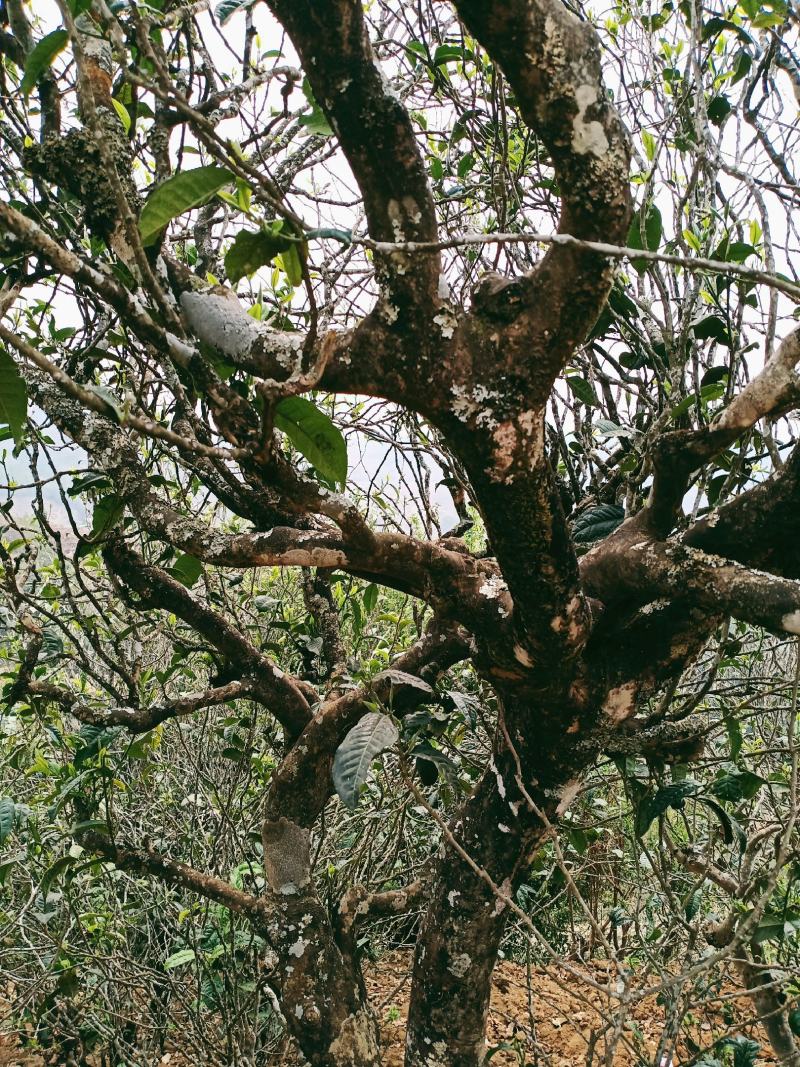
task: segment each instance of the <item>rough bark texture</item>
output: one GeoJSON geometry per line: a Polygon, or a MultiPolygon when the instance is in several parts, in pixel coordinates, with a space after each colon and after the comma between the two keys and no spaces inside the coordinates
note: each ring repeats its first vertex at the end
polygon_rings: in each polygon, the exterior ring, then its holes
{"type": "MultiPolygon", "coordinates": [[[[554,244],[527,275],[483,277],[468,307],[455,305],[440,274],[436,212],[411,120],[377,66],[359,0],[267,0],[289,36],[360,188],[371,240],[400,246],[376,255],[377,302],[358,324],[345,331],[281,332],[251,317],[231,290],[198,280],[184,264],[143,249],[133,222],[140,206],[124,166],[127,148],[116,126],[108,139],[110,81],[69,21],[80,75],[82,127],[64,136],[54,129],[30,155],[30,170],[42,179],[49,159],[61,161],[47,178],[84,201],[91,236],[108,241],[137,280],[131,287],[59,243],[32,215],[0,204],[3,231],[118,317],[175,394],[172,423],[109,409],[100,395],[3,326],[0,336],[19,356],[31,398],[64,436],[83,448],[135,525],[103,537],[103,558],[122,598],[136,610],[174,613],[221,658],[226,675],[204,691],[153,707],[83,708],[75,693],[33,678],[39,647],[33,630],[19,686],[70,707],[84,721],[142,729],[242,695],[268,709],[280,726],[285,749],[264,798],[263,852],[267,891],[253,898],[165,856],[87,836],[84,842],[113,862],[219,900],[253,921],[274,953],[274,982],[288,1026],[313,1067],[366,1067],[379,1062],[378,1034],[353,948],[356,917],[428,897],[416,951],[408,1028],[406,1067],[477,1067],[482,1061],[491,978],[508,911],[496,892],[513,896],[536,849],[573,799],[584,771],[617,734],[628,737],[641,702],[681,674],[725,615],[791,634],[800,634],[800,450],[775,474],[686,529],[681,506],[691,474],[765,416],[798,401],[798,339],[794,333],[720,417],[703,429],[665,431],[652,444],[653,483],[648,502],[579,562],[546,438],[545,408],[557,380],[605,306],[614,275],[609,260],[579,244],[554,244]],[[400,717],[435,699],[432,687],[443,671],[465,658],[495,690],[500,704],[492,761],[446,833],[430,879],[396,898],[353,891],[333,923],[313,884],[309,843],[332,792],[331,767],[337,746],[377,699],[400,717]],[[452,539],[433,541],[370,529],[354,502],[294,470],[274,445],[274,400],[314,385],[332,392],[382,397],[422,415],[441,435],[485,522],[490,552],[480,558],[452,539]],[[203,565],[239,570],[273,566],[342,571],[418,597],[432,609],[433,622],[421,638],[370,683],[345,691],[336,684],[344,653],[324,576],[306,574],[306,602],[326,640],[327,691],[288,675],[233,622],[150,560],[155,543],[191,555],[203,565]],[[234,531],[210,529],[151,482],[138,445],[142,435],[171,448],[193,477],[243,523],[234,531]],[[255,378],[258,403],[219,375],[221,361],[255,378]],[[92,163],[93,178],[65,165],[76,151],[92,163]]],[[[463,24],[502,71],[531,130],[550,155],[561,199],[560,231],[581,240],[624,244],[631,216],[628,139],[603,83],[598,42],[593,29],[556,0],[455,0],[463,24]]],[[[169,65],[144,33],[139,44],[162,80],[169,65]]],[[[785,1021],[778,1012],[769,1032],[785,1044],[785,1021]]],[[[275,185],[264,178],[260,191],[273,197],[275,185]]]]}

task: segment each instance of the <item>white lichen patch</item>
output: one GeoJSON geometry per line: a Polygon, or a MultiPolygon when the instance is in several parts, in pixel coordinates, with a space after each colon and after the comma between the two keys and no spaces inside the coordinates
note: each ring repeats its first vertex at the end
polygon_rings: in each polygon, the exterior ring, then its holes
{"type": "Polygon", "coordinates": [[[451,908],[455,907],[455,902],[457,898],[461,895],[459,891],[455,890],[451,890],[447,895],[448,902],[451,908]]]}
{"type": "Polygon", "coordinates": [[[500,424],[493,432],[493,455],[494,461],[492,469],[489,473],[493,480],[500,481],[508,480],[508,474],[514,462],[518,443],[518,432],[516,424],[512,419],[500,424]]]}
{"type": "Polygon", "coordinates": [[[288,949],[288,955],[298,958],[302,957],[308,944],[308,942],[299,937],[288,949]]]}
{"type": "Polygon", "coordinates": [[[462,953],[453,958],[448,967],[448,971],[457,978],[463,978],[471,968],[472,964],[470,956],[466,953],[462,953]]]}
{"type": "Polygon", "coordinates": [[[511,833],[511,830],[509,826],[503,823],[498,823],[498,828],[500,832],[506,834],[511,833]]]}
{"type": "Polygon", "coordinates": [[[433,323],[438,326],[442,337],[445,339],[450,339],[454,336],[458,323],[456,316],[450,309],[445,307],[440,310],[433,318],[433,323]]]}
{"type": "Polygon", "coordinates": [[[781,622],[782,628],[788,633],[800,635],[800,610],[797,610],[783,615],[781,622]]]}
{"type": "Polygon", "coordinates": [[[597,88],[591,85],[586,84],[578,87],[575,93],[575,100],[579,111],[573,119],[573,126],[572,147],[579,154],[585,154],[590,153],[598,157],[604,156],[609,151],[609,142],[602,124],[595,120],[587,120],[586,115],[589,108],[597,102],[598,94],[597,88]]]}
{"type": "Polygon", "coordinates": [[[501,774],[496,765],[493,758],[491,757],[489,765],[491,769],[495,774],[499,794],[502,800],[506,798],[506,786],[501,774]]]}
{"type": "Polygon", "coordinates": [[[496,599],[509,590],[506,583],[499,575],[491,575],[485,578],[478,591],[480,595],[488,599],[496,599]]]}
{"type": "Polygon", "coordinates": [[[636,702],[636,683],[629,682],[611,689],[602,707],[604,714],[615,723],[621,723],[631,716],[635,712],[636,702]]]}

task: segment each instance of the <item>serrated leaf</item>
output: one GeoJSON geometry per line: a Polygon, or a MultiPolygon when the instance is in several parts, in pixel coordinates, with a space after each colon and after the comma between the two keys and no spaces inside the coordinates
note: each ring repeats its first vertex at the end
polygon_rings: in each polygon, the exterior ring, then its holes
{"type": "Polygon", "coordinates": [[[68,40],[67,30],[59,29],[48,34],[37,43],[27,57],[22,80],[20,84],[20,90],[23,96],[27,97],[35,87],[43,74],[50,66],[61,51],[66,47],[68,40]]]}
{"type": "Polygon", "coordinates": [[[15,362],[5,347],[0,347],[0,424],[8,425],[16,444],[20,442],[27,415],[27,393],[25,383],[20,374],[15,362]]]}
{"type": "Polygon", "coordinates": [[[192,555],[186,554],[180,555],[171,568],[171,575],[186,586],[190,588],[196,583],[203,571],[203,566],[201,561],[192,555]]]}
{"type": "Polygon", "coordinates": [[[14,827],[16,816],[16,804],[10,797],[2,797],[0,800],[0,846],[9,837],[14,827]]]}
{"type": "Polygon", "coordinates": [[[330,417],[305,398],[297,396],[284,398],[276,405],[274,422],[277,428],[286,434],[290,441],[325,479],[343,486],[347,476],[347,447],[343,436],[330,417]]]}
{"type": "Polygon", "coordinates": [[[273,261],[277,255],[288,250],[292,243],[290,238],[283,234],[270,232],[266,230],[240,231],[225,256],[225,269],[231,284],[235,285],[240,279],[253,273],[261,267],[273,261]]]}
{"type": "Polygon", "coordinates": [[[371,764],[375,757],[396,743],[399,736],[398,730],[391,718],[379,712],[369,712],[351,729],[337,750],[333,763],[332,776],[335,789],[344,804],[353,810],[356,806],[360,789],[367,779],[371,764]]]}
{"type": "Polygon", "coordinates": [[[235,180],[235,176],[226,168],[210,165],[178,173],[160,184],[149,196],[140,214],[139,225],[142,241],[146,245],[154,242],[160,232],[173,218],[206,202],[219,190],[235,180]]]}
{"type": "Polygon", "coordinates": [[[572,534],[574,542],[585,543],[602,539],[612,532],[623,522],[625,515],[623,506],[614,504],[604,504],[596,507],[587,509],[576,518],[572,526],[572,534]]]}
{"type": "Polygon", "coordinates": [[[168,957],[163,966],[165,970],[171,970],[194,961],[196,957],[195,949],[187,948],[179,951],[168,957]]]}

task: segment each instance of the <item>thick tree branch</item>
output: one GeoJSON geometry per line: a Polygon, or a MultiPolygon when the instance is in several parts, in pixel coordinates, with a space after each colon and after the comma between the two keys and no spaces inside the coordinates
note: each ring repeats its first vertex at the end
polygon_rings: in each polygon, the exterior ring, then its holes
{"type": "MultiPolygon", "coordinates": [[[[436,215],[424,167],[407,112],[375,62],[360,0],[331,0],[322,4],[309,0],[268,0],[269,6],[291,36],[316,97],[337,136],[362,193],[370,234],[375,240],[436,240],[436,215]]],[[[436,297],[440,270],[438,253],[432,252],[420,258],[396,252],[375,261],[379,278],[389,289],[407,328],[415,332],[414,323],[405,314],[436,297]]]]}

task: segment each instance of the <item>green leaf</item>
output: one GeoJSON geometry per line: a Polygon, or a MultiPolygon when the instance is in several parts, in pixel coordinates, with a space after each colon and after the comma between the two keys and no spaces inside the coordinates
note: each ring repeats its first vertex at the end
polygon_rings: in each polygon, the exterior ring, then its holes
{"type": "Polygon", "coordinates": [[[723,716],[723,720],[728,740],[730,757],[733,762],[738,760],[743,744],[743,737],[740,723],[734,716],[723,716]]]}
{"type": "Polygon", "coordinates": [[[670,808],[681,809],[686,798],[697,794],[700,790],[700,784],[692,779],[687,778],[681,781],[672,783],[659,789],[653,795],[647,794],[641,800],[637,808],[635,823],[635,833],[640,837],[646,833],[653,821],[670,808]]]}
{"type": "Polygon", "coordinates": [[[732,817],[723,807],[713,800],[707,797],[698,797],[698,801],[713,811],[719,820],[723,830],[723,838],[726,844],[737,842],[740,854],[743,854],[747,844],[747,836],[737,820],[732,817]]]}
{"type": "Polygon", "coordinates": [[[196,959],[196,954],[194,949],[187,948],[179,951],[168,957],[163,966],[165,970],[171,970],[186,964],[192,962],[196,959]]]}
{"type": "Polygon", "coordinates": [[[789,1012],[788,1019],[790,1028],[796,1036],[800,1037],[800,1007],[798,1007],[789,1012]]]}
{"type": "Polygon", "coordinates": [[[181,172],[163,182],[149,196],[140,214],[139,225],[142,240],[145,245],[153,243],[162,229],[175,217],[204,203],[218,191],[235,180],[233,174],[225,168],[212,165],[181,172]]]}
{"type": "Polygon", "coordinates": [[[283,233],[274,233],[264,229],[256,231],[240,231],[225,255],[225,270],[232,285],[236,284],[240,279],[253,273],[261,267],[271,262],[278,255],[287,251],[292,245],[291,239],[283,233]]]}
{"type": "Polygon", "coordinates": [[[83,387],[88,391],[92,393],[103,401],[105,408],[105,414],[112,418],[116,423],[121,423],[124,415],[124,409],[122,403],[110,389],[105,386],[90,383],[83,387]]]}
{"type": "Polygon", "coordinates": [[[255,4],[256,0],[224,0],[216,6],[215,14],[222,27],[231,19],[234,14],[247,10],[255,4]]]}
{"type": "Polygon", "coordinates": [[[126,134],[129,133],[131,125],[131,116],[124,104],[115,98],[112,98],[111,102],[118,116],[126,134]]]}
{"type": "Polygon", "coordinates": [[[171,575],[186,586],[190,588],[195,584],[201,575],[203,570],[202,562],[194,556],[187,554],[181,554],[171,568],[171,575]]]}
{"type": "Polygon", "coordinates": [[[27,395],[25,383],[21,376],[14,360],[4,347],[0,347],[0,423],[8,425],[16,443],[20,442],[27,415],[27,395]]]}
{"type": "Polygon", "coordinates": [[[735,803],[747,799],[752,799],[762,786],[768,784],[764,778],[748,770],[733,769],[719,773],[710,788],[710,792],[720,800],[735,803]]]}
{"type": "Polygon", "coordinates": [[[275,426],[285,433],[291,442],[325,479],[343,486],[347,476],[347,446],[340,430],[335,426],[330,417],[305,398],[300,396],[283,398],[275,407],[275,426]]]}
{"type": "Polygon", "coordinates": [[[60,857],[52,864],[48,868],[43,876],[39,885],[39,890],[43,898],[46,898],[52,884],[58,878],[75,863],[75,858],[69,854],[65,854],[60,857]]]}
{"type": "Polygon", "coordinates": [[[26,60],[23,78],[20,84],[20,90],[25,98],[35,87],[43,74],[50,66],[61,51],[66,47],[68,40],[67,30],[59,29],[48,34],[37,43],[28,56],[26,60]]]}
{"type": "Polygon", "coordinates": [[[600,540],[615,530],[624,521],[624,507],[614,504],[604,504],[596,507],[587,509],[576,518],[572,526],[572,534],[574,542],[585,543],[600,540]]]}
{"type": "Polygon", "coordinates": [[[93,509],[92,526],[92,539],[97,540],[103,536],[119,522],[124,512],[124,502],[115,494],[110,494],[97,501],[93,509]]]}
{"type": "Polygon", "coordinates": [[[360,789],[366,781],[372,762],[378,754],[393,746],[399,738],[399,731],[390,717],[378,712],[369,712],[350,730],[336,752],[332,772],[333,782],[337,793],[344,804],[353,810],[356,806],[360,789]]]}
{"type": "Polygon", "coordinates": [[[370,583],[365,589],[362,595],[362,601],[365,612],[370,613],[374,610],[377,604],[379,591],[376,584],[370,583]]]}
{"type": "MultiPolygon", "coordinates": [[[[660,244],[663,232],[662,216],[659,209],[651,203],[644,214],[641,208],[634,216],[627,239],[627,245],[632,248],[653,251],[657,251],[660,244]]],[[[631,263],[637,273],[642,274],[646,271],[648,265],[646,260],[640,259],[632,259],[631,263]]]]}
{"type": "Polygon", "coordinates": [[[303,265],[305,256],[301,254],[301,247],[296,243],[292,243],[280,256],[280,261],[291,285],[295,287],[299,286],[302,282],[303,276],[303,265]]]}
{"type": "Polygon", "coordinates": [[[766,941],[783,941],[787,938],[797,937],[800,932],[800,911],[767,911],[755,928],[753,940],[757,944],[762,944],[766,941]]]}
{"type": "Polygon", "coordinates": [[[3,797],[0,800],[0,846],[8,838],[13,829],[16,817],[16,804],[11,798],[3,797]]]}
{"type": "Polygon", "coordinates": [[[760,1043],[743,1036],[737,1036],[732,1038],[725,1038],[720,1043],[720,1047],[733,1049],[732,1067],[756,1067],[758,1055],[761,1049],[760,1043]]]}
{"type": "Polygon", "coordinates": [[[581,376],[572,374],[567,376],[566,380],[569,387],[574,396],[590,407],[597,405],[597,398],[593,389],[587,380],[581,376]]]}

